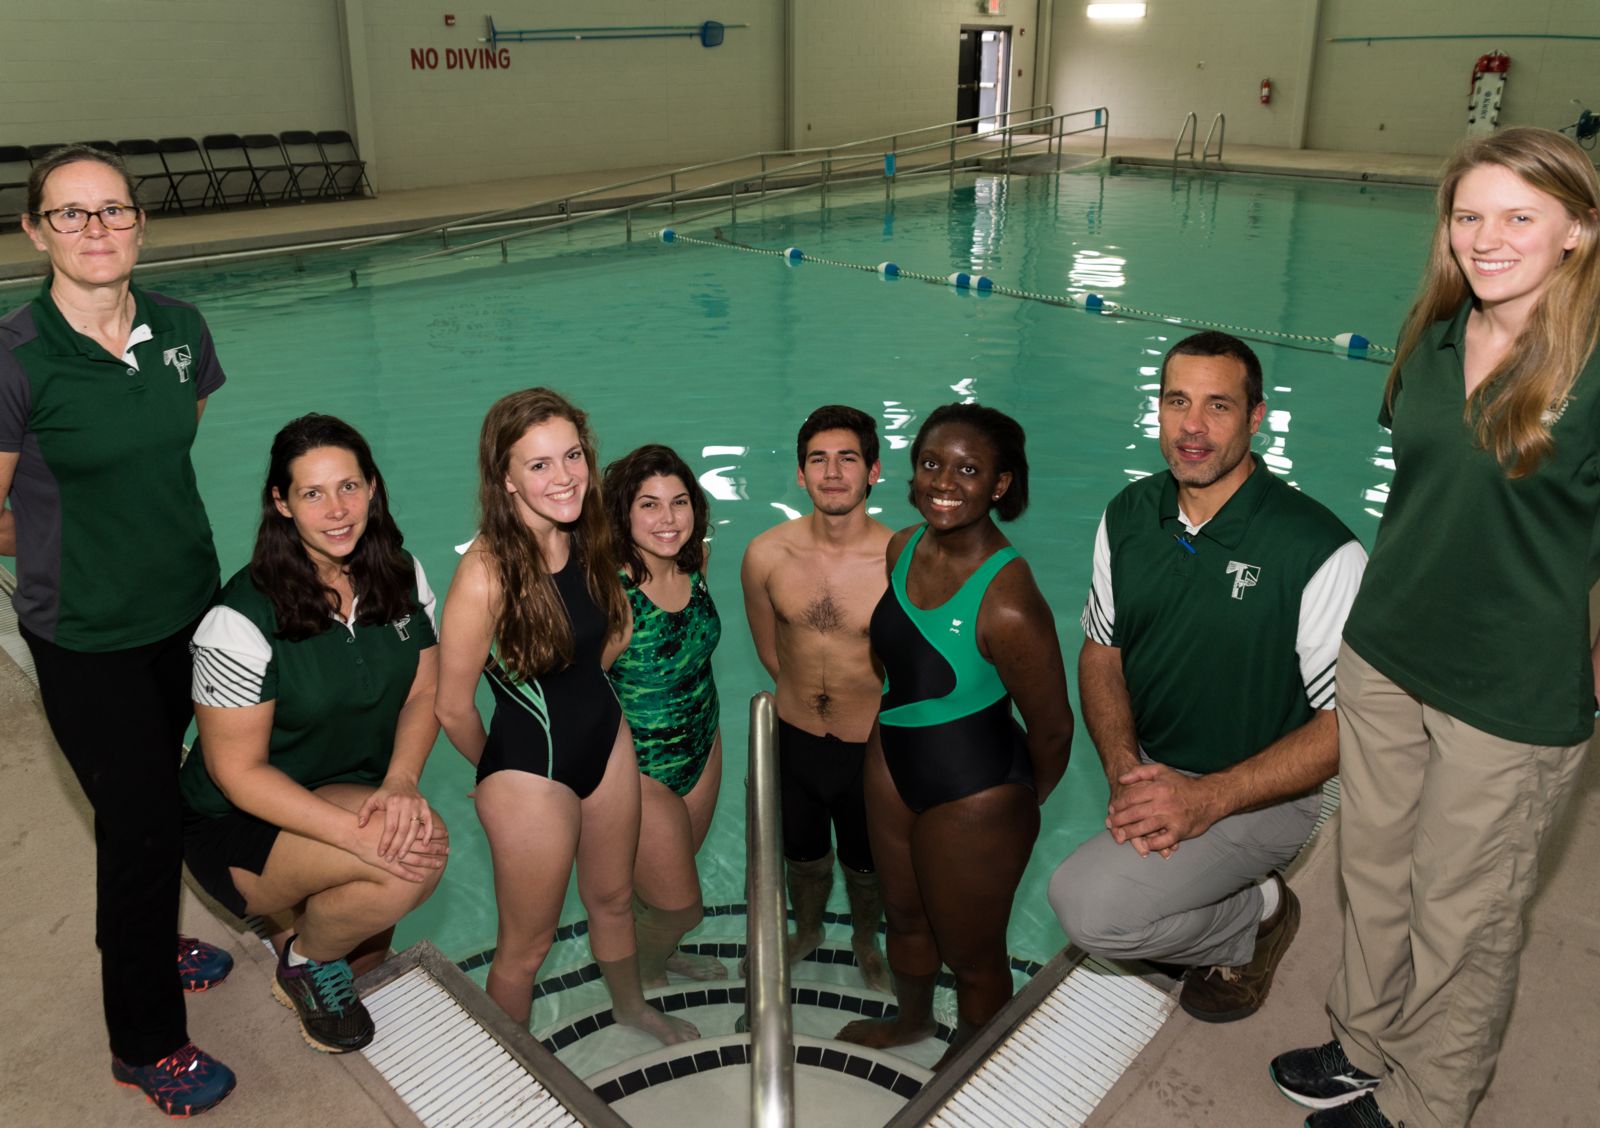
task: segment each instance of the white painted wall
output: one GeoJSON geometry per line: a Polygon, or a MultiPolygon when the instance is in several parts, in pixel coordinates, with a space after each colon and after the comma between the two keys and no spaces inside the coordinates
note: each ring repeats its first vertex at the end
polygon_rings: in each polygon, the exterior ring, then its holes
{"type": "Polygon", "coordinates": [[[590,0],[578,5],[539,0],[496,11],[500,28],[699,24],[712,14],[726,24],[749,23],[749,28],[728,27],[723,45],[710,49],[691,38],[504,44],[505,69],[450,69],[448,52],[482,52],[486,23],[481,11],[459,12],[457,27],[445,28],[441,14],[452,7],[433,0],[365,0],[366,58],[374,126],[385,188],[403,188],[549,173],[671,163],[685,164],[777,146],[781,143],[783,28],[781,0],[725,0],[709,8],[699,0],[590,0]],[[439,53],[438,69],[416,69],[411,51],[429,48],[439,53]]]}
{"type": "Polygon", "coordinates": [[[1575,120],[1579,111],[1569,100],[1580,97],[1600,111],[1600,41],[1481,39],[1363,43],[1327,43],[1333,36],[1459,34],[1485,32],[1600,36],[1600,1],[1578,0],[1418,0],[1398,5],[1391,0],[1327,0],[1316,64],[1316,88],[1307,141],[1310,147],[1424,154],[1445,154],[1464,136],[1469,81],[1474,60],[1498,48],[1512,57],[1499,124],[1559,127],[1575,120]]]}
{"type": "Polygon", "coordinates": [[[1128,22],[1089,21],[1084,0],[1055,0],[1055,18],[1050,32],[1052,100],[1060,111],[1099,105],[1109,107],[1114,137],[1175,138],[1188,111],[1198,113],[1202,137],[1217,111],[1225,113],[1228,142],[1284,146],[1291,145],[1298,103],[1307,96],[1300,61],[1306,39],[1305,0],[1152,0],[1146,19],[1128,22]],[[1262,78],[1271,78],[1274,88],[1272,105],[1262,107],[1257,99],[1262,78]]]}
{"type": "Polygon", "coordinates": [[[1083,0],[1054,0],[1048,60],[1051,96],[1059,110],[1102,104],[1110,106],[1114,136],[1175,139],[1186,111],[1196,110],[1203,131],[1216,111],[1226,112],[1229,143],[1444,155],[1465,133],[1468,83],[1474,59],[1498,47],[1513,57],[1500,123],[1559,127],[1575,119],[1574,96],[1600,108],[1600,41],[1474,39],[1334,44],[1328,38],[1351,35],[1453,35],[1479,32],[1600,36],[1600,2],[1589,0],[1407,0],[1152,0],[1146,19],[1127,23],[1089,22],[1083,0]],[[1273,80],[1273,104],[1258,105],[1260,79],[1273,80]]]}
{"type": "Polygon", "coordinates": [[[35,0],[0,0],[0,143],[23,144],[169,136],[346,128],[342,56],[333,0],[35,0]]]}

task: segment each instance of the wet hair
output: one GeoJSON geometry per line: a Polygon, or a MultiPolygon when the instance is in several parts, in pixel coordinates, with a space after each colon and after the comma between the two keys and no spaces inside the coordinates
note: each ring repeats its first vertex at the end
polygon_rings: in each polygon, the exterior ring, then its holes
{"type": "Polygon", "coordinates": [[[579,518],[570,529],[572,548],[585,572],[589,594],[606,620],[608,637],[621,634],[628,621],[628,606],[617,573],[616,560],[602,496],[595,441],[586,414],[550,388],[537,387],[508,394],[490,407],[481,430],[478,463],[479,543],[500,590],[494,630],[497,660],[513,679],[524,680],[572,665],[576,654],[570,619],[535,538],[524,523],[515,499],[505,486],[513,446],[532,428],[557,417],[569,421],[577,432],[588,471],[588,483],[579,518]]]}
{"type": "Polygon", "coordinates": [[[1600,224],[1600,184],[1593,164],[1573,140],[1551,130],[1517,126],[1461,144],[1445,165],[1438,190],[1436,226],[1419,294],[1407,316],[1385,390],[1385,402],[1392,411],[1404,364],[1433,323],[1451,317],[1474,294],[1451,248],[1450,232],[1455,195],[1464,176],[1487,164],[1507,169],[1533,188],[1555,198],[1580,229],[1577,246],[1554,268],[1547,286],[1503,360],[1467,398],[1463,416],[1481,448],[1493,454],[1510,479],[1529,475],[1551,451],[1553,441],[1545,414],[1562,406],[1595,348],[1600,326],[1600,224]]]}
{"type": "Polygon", "coordinates": [[[1242,340],[1230,334],[1218,331],[1203,331],[1180,340],[1169,349],[1162,361],[1160,385],[1164,393],[1168,368],[1174,356],[1213,357],[1226,357],[1240,362],[1245,370],[1245,386],[1248,411],[1264,402],[1262,369],[1256,353],[1242,340]]]}
{"type": "Polygon", "coordinates": [[[704,565],[705,541],[709,517],[708,504],[704,492],[686,464],[672,448],[659,444],[648,444],[607,465],[602,489],[618,559],[637,582],[643,583],[652,578],[648,563],[631,536],[631,509],[645,481],[654,476],[675,476],[682,482],[689,499],[693,518],[692,527],[674,559],[678,570],[686,574],[698,573],[704,565]]]}
{"type": "Polygon", "coordinates": [[[396,621],[415,610],[415,568],[410,556],[403,551],[403,538],[390,513],[385,484],[366,441],[352,426],[336,417],[313,413],[291,420],[274,437],[261,498],[261,517],[249,568],[250,580],[273,603],[277,637],[298,642],[322,633],[332,625],[331,613],[339,607],[339,594],[321,581],[291,518],[280,513],[276,501],[291,499],[294,461],[319,448],[337,448],[353,454],[365,483],[372,487],[365,530],[345,562],[357,602],[355,623],[371,625],[396,621]]]}
{"type": "Polygon", "coordinates": [[[813,411],[803,423],[798,433],[796,448],[798,465],[804,466],[809,442],[816,434],[829,430],[848,430],[855,434],[860,445],[862,457],[869,466],[879,461],[879,442],[875,420],[860,410],[844,405],[825,405],[813,411]]]}
{"type": "Polygon", "coordinates": [[[994,512],[1005,522],[1021,517],[1029,503],[1028,470],[1024,429],[1011,417],[995,409],[972,403],[945,404],[934,410],[921,425],[911,447],[913,481],[909,497],[915,509],[914,481],[921,450],[928,435],[940,425],[966,426],[981,433],[995,451],[998,472],[1008,472],[1013,476],[1006,492],[993,505],[994,512]]]}
{"type": "Polygon", "coordinates": [[[121,177],[127,190],[127,202],[139,208],[132,178],[125,164],[117,154],[83,144],[71,144],[54,149],[33,163],[27,186],[26,212],[34,221],[38,221],[47,180],[52,173],[66,165],[86,161],[98,162],[111,169],[121,177]]]}

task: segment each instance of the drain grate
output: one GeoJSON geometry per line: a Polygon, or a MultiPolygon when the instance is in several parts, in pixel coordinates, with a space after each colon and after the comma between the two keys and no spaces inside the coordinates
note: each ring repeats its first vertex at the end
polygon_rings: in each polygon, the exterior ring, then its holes
{"type": "Polygon", "coordinates": [[[928,1123],[953,1128],[1025,1123],[1076,1126],[1081,1124],[1161,1027],[1175,1006],[1175,998],[1142,978],[1124,972],[1091,956],[1087,958],[1025,1019],[928,1123]]]}
{"type": "Polygon", "coordinates": [[[419,966],[364,997],[379,1034],[363,1053],[424,1125],[457,1128],[471,1125],[496,1126],[578,1126],[581,1122],[483,1029],[427,970],[419,966]]]}

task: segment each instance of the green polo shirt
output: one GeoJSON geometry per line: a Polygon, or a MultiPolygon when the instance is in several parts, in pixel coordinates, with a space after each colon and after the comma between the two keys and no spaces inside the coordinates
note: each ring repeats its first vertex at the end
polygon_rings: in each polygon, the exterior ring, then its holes
{"type": "Polygon", "coordinates": [[[1255,469],[1215,516],[1190,535],[1180,517],[1176,482],[1170,473],[1155,474],[1129,485],[1108,505],[1105,516],[1114,612],[1105,644],[1120,648],[1140,748],[1153,760],[1188,772],[1209,773],[1240,763],[1311,719],[1316,709],[1308,693],[1331,697],[1331,669],[1304,672],[1298,651],[1303,593],[1332,556],[1356,538],[1329,510],[1276,477],[1257,461],[1255,469]]]}
{"type": "Polygon", "coordinates": [[[1346,627],[1345,641],[1375,668],[1422,701],[1486,733],[1520,743],[1567,747],[1591,739],[1595,706],[1587,608],[1588,595],[1600,574],[1600,352],[1589,359],[1552,429],[1554,451],[1526,478],[1509,479],[1493,455],[1479,448],[1465,418],[1464,339],[1470,303],[1452,318],[1433,324],[1404,363],[1392,413],[1381,412],[1379,422],[1392,428],[1395,471],[1369,568],[1346,627]]]}
{"type": "Polygon", "coordinates": [[[225,381],[205,322],[192,306],[133,286],[135,340],[127,357],[117,357],[69,326],[50,297],[48,280],[39,297],[0,319],[0,450],[20,453],[10,495],[18,535],[16,610],[20,621],[37,636],[67,649],[92,652],[125,649],[168,637],[198,617],[217,590],[219,571],[209,522],[198,491],[189,453],[196,433],[197,403],[225,381]]]}
{"type": "MultiPolygon", "coordinates": [[[[415,598],[410,614],[390,623],[349,625],[331,617],[326,631],[295,643],[276,637],[276,616],[270,600],[255,586],[244,568],[225,586],[218,605],[209,611],[195,635],[194,699],[201,704],[226,708],[275,702],[268,751],[269,763],[310,790],[335,782],[381,783],[390,762],[400,713],[413,685],[421,652],[437,644],[431,616],[435,599],[417,562],[415,598]]],[[[201,742],[196,741],[180,772],[180,786],[185,806],[200,814],[218,818],[238,810],[223,795],[206,770],[201,742]]]]}

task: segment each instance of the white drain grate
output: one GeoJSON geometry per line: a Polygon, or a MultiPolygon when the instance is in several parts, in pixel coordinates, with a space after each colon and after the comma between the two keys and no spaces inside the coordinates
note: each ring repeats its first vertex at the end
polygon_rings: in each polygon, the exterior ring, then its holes
{"type": "Polygon", "coordinates": [[[363,997],[379,1033],[363,1053],[420,1120],[431,1128],[463,1128],[471,1125],[538,1128],[581,1124],[574,1116],[489,1035],[425,968],[417,967],[363,997]]]}
{"type": "Polygon", "coordinates": [[[1010,1128],[1018,1124],[1079,1126],[1158,1031],[1175,1006],[1175,997],[1143,980],[1090,957],[1085,959],[1005,1040],[928,1123],[951,1128],[1010,1128]]]}

